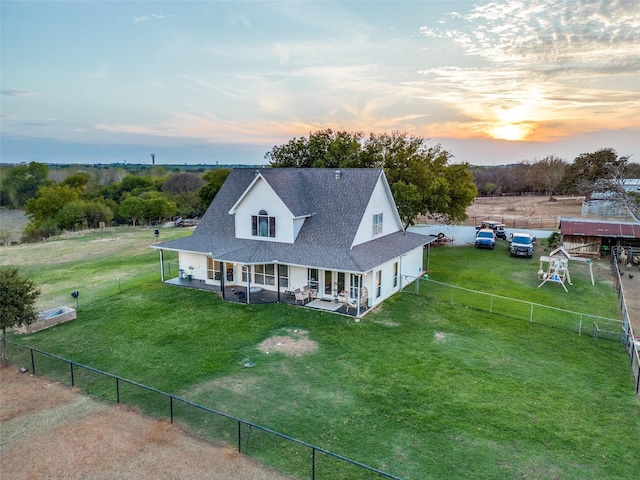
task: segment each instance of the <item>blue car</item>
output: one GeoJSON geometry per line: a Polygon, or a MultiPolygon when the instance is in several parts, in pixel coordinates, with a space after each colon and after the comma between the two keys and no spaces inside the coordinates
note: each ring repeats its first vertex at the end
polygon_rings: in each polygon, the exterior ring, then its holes
{"type": "Polygon", "coordinates": [[[491,229],[482,229],[477,232],[476,236],[475,245],[476,248],[488,248],[493,249],[495,248],[496,238],[495,232],[491,229]]]}

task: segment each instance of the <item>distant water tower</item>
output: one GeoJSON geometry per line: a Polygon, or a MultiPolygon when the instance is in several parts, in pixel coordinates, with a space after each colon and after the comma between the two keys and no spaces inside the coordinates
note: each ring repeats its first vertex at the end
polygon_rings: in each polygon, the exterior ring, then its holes
{"type": "Polygon", "coordinates": [[[155,166],[155,155],[153,152],[151,155],[152,161],[152,165],[155,166]]]}

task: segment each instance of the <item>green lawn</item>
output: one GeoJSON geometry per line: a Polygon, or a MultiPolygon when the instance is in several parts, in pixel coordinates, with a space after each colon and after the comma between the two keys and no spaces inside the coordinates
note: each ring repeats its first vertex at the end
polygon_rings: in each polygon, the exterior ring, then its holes
{"type": "MultiPolygon", "coordinates": [[[[635,395],[628,360],[618,342],[598,341],[586,336],[430,299],[424,281],[419,294],[399,293],[358,323],[347,317],[285,305],[241,305],[224,302],[214,294],[160,284],[158,254],[147,247],[153,240],[148,230],[112,232],[112,241],[91,237],[0,250],[0,264],[20,260],[24,272],[43,285],[43,304],[59,303],[73,305],[68,291],[77,287],[81,293],[78,320],[39,333],[11,339],[179,395],[408,479],[502,479],[506,478],[623,479],[636,477],[640,464],[635,447],[640,430],[640,403],[635,395]],[[260,351],[257,344],[274,335],[289,335],[294,329],[317,343],[319,349],[298,357],[260,351]],[[244,368],[246,362],[255,362],[255,368],[244,368]],[[127,247],[111,250],[113,244],[127,247]]],[[[502,242],[495,251],[480,251],[467,246],[431,249],[429,275],[432,279],[528,300],[618,318],[617,302],[604,268],[597,269],[599,277],[594,288],[582,266],[571,272],[574,283],[568,294],[555,284],[537,288],[537,260],[509,258],[502,242]]],[[[289,444],[285,451],[260,448],[260,433],[255,432],[249,453],[282,470],[307,476],[309,459],[289,444]]],[[[178,422],[191,424],[201,435],[214,435],[201,417],[181,407],[176,412],[178,422]]],[[[103,395],[114,387],[84,375],[77,378],[79,387],[103,395]]],[[[329,467],[316,478],[363,478],[352,472],[340,475],[329,467]]],[[[180,230],[162,231],[163,239],[188,233],[180,230]]],[[[143,404],[149,411],[162,407],[143,404]]]]}

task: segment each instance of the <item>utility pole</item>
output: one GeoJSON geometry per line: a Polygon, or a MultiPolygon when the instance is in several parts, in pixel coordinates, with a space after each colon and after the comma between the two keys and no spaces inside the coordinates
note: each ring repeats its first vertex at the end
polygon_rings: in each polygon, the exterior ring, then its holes
{"type": "Polygon", "coordinates": [[[155,166],[155,154],[153,153],[151,154],[152,162],[152,166],[155,166]]]}

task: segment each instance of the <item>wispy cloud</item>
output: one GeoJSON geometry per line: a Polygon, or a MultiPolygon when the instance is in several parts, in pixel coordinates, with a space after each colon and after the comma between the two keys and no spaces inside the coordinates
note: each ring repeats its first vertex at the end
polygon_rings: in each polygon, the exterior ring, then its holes
{"type": "Polygon", "coordinates": [[[162,20],[171,17],[163,14],[152,14],[150,15],[145,15],[136,17],[131,21],[135,24],[158,20],[162,20]]]}
{"type": "MultiPolygon", "coordinates": [[[[424,38],[449,39],[471,59],[475,59],[476,66],[463,68],[457,65],[418,71],[425,79],[423,98],[444,104],[468,117],[464,127],[483,135],[500,138],[500,133],[514,126],[521,129],[519,139],[547,140],[553,137],[586,132],[591,129],[614,128],[628,125],[630,111],[640,112],[640,101],[637,90],[629,91],[615,82],[615,76],[637,76],[640,66],[640,3],[634,0],[581,2],[570,0],[512,0],[494,1],[476,6],[466,15],[452,14],[456,28],[447,28],[448,23],[435,27],[424,27],[419,31],[424,38]],[[599,110],[607,110],[607,116],[597,115],[599,110]]],[[[442,128],[463,130],[463,125],[449,122],[442,128]]]]}
{"type": "Polygon", "coordinates": [[[33,96],[38,94],[35,92],[25,90],[21,89],[2,89],[0,92],[3,95],[14,97],[20,97],[33,96]]]}

